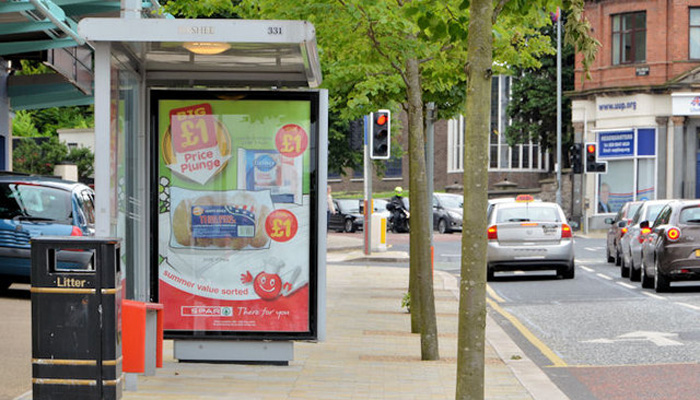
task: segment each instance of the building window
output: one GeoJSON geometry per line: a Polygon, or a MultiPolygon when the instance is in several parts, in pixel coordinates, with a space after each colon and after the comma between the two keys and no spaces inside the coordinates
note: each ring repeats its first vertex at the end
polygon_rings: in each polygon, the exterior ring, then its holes
{"type": "Polygon", "coordinates": [[[656,174],[656,130],[652,128],[640,128],[620,131],[598,132],[598,160],[607,162],[607,174],[597,174],[598,181],[597,190],[597,213],[617,213],[626,202],[632,201],[655,200],[657,183],[656,174]]]}
{"type": "Polygon", "coordinates": [[[646,61],[646,12],[636,12],[632,13],[612,15],[612,65],[636,63],[641,63],[646,61]]]}
{"type": "Polygon", "coordinates": [[[327,179],[330,180],[341,180],[342,178],[341,173],[339,172],[329,170],[328,172],[327,179]]]}
{"type": "Polygon", "coordinates": [[[448,164],[447,168],[449,173],[463,172],[464,142],[464,116],[459,116],[458,118],[449,120],[448,123],[448,164]]]}
{"type": "Polygon", "coordinates": [[[700,8],[689,8],[689,59],[700,59],[700,8]]]}
{"type": "MultiPolygon", "coordinates": [[[[510,99],[511,91],[511,76],[494,76],[492,80],[491,104],[489,142],[489,170],[496,171],[520,170],[541,171],[549,171],[548,152],[542,153],[540,146],[533,142],[512,146],[508,145],[505,135],[506,128],[510,123],[506,110],[510,99]]],[[[459,117],[448,121],[448,173],[463,172],[464,164],[464,146],[465,124],[464,116],[459,117]]]]}
{"type": "Polygon", "coordinates": [[[403,176],[402,165],[402,157],[396,157],[393,153],[390,159],[386,161],[386,165],[385,178],[400,178],[403,176]]]}

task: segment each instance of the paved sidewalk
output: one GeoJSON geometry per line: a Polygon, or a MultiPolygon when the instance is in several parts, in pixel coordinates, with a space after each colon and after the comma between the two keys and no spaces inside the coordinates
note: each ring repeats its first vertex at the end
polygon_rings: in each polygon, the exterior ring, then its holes
{"type": "MultiPolygon", "coordinates": [[[[375,253],[368,257],[363,254],[360,240],[339,235],[328,235],[327,297],[327,340],[318,343],[294,342],[294,360],[285,366],[208,363],[180,363],[173,358],[172,341],[165,341],[164,366],[153,376],[138,376],[138,390],[123,392],[123,400],[156,399],[334,400],[398,399],[407,400],[455,399],[458,308],[458,282],[454,275],[436,270],[434,282],[439,339],[440,361],[420,361],[420,335],[410,333],[410,315],[401,308],[401,300],[408,287],[408,268],[392,267],[384,261],[409,258],[404,252],[375,253]],[[343,265],[337,263],[348,259],[361,260],[367,264],[343,265]]],[[[485,359],[485,398],[491,400],[569,400],[491,318],[487,316],[485,359]]],[[[30,393],[19,398],[32,399],[30,393]]]]}
{"type": "MultiPolygon", "coordinates": [[[[420,361],[420,335],[410,334],[410,315],[400,308],[400,303],[408,281],[408,270],[404,268],[343,266],[331,265],[328,269],[328,308],[327,341],[318,343],[295,342],[295,358],[288,366],[182,363],[172,359],[171,341],[165,352],[165,366],[152,377],[139,376],[137,392],[124,392],[124,399],[246,399],[250,400],[313,399],[454,399],[455,393],[457,322],[457,300],[450,288],[449,278],[441,274],[436,278],[435,292],[439,329],[440,361],[428,362],[420,361]]],[[[486,398],[491,399],[534,399],[518,379],[490,344],[486,349],[486,398]]]]}
{"type": "MultiPolygon", "coordinates": [[[[158,370],[156,376],[138,376],[138,391],[124,391],[124,400],[151,399],[236,399],[257,400],[306,399],[315,400],[358,399],[455,399],[456,353],[458,313],[457,280],[451,275],[438,270],[435,276],[435,294],[441,361],[420,361],[420,336],[410,333],[410,315],[401,308],[401,301],[408,284],[408,269],[382,265],[367,258],[367,266],[334,265],[332,259],[342,259],[344,254],[357,254],[357,250],[346,238],[334,239],[329,234],[329,264],[327,270],[327,340],[319,343],[296,342],[294,360],[287,366],[191,363],[179,363],[172,358],[172,342],[166,341],[164,368],[158,370]],[[338,239],[344,244],[335,246],[338,239]]],[[[517,347],[497,324],[489,317],[487,321],[486,372],[486,398],[496,400],[554,400],[567,398],[525,354],[517,347]]],[[[395,257],[405,257],[396,251],[395,257]]]]}

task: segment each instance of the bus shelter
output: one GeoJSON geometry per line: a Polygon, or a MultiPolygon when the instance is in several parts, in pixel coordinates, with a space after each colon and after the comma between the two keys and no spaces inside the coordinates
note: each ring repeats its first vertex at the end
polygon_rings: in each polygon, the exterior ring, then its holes
{"type": "Polygon", "coordinates": [[[294,340],[323,340],[325,336],[325,256],[328,92],[320,89],[321,75],[313,25],[303,21],[208,20],[87,18],[79,22],[78,33],[94,46],[96,232],[101,236],[117,236],[124,239],[121,254],[127,298],[163,303],[165,337],[175,339],[175,357],[181,360],[291,361],[294,340]]]}

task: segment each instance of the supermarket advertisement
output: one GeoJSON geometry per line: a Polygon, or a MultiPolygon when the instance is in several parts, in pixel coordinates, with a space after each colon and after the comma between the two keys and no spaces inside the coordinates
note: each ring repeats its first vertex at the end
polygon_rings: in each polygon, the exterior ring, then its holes
{"type": "Polygon", "coordinates": [[[311,267],[312,221],[310,183],[311,147],[315,134],[312,130],[312,101],[309,96],[288,96],[280,98],[245,92],[216,97],[209,92],[186,92],[186,96],[173,96],[173,91],[155,91],[153,95],[158,131],[157,205],[158,243],[158,300],[165,308],[164,328],[167,334],[212,332],[309,334],[313,317],[311,306],[314,274],[311,267]]]}

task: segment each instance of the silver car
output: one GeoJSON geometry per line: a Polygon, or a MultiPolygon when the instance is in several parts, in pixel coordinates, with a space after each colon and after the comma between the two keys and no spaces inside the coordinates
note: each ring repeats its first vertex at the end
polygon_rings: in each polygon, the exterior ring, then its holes
{"type": "Polygon", "coordinates": [[[520,270],[525,271],[555,269],[558,276],[568,280],[574,278],[574,251],[572,231],[561,208],[556,203],[528,201],[515,201],[495,204],[488,217],[487,279],[492,280],[495,272],[520,270]]]}
{"type": "Polygon", "coordinates": [[[644,229],[639,225],[644,221],[653,222],[661,210],[670,200],[651,200],[644,201],[634,214],[630,223],[625,227],[627,231],[620,240],[621,262],[621,277],[628,277],[633,281],[639,281],[641,277],[642,249],[642,243],[651,230],[648,228],[644,229]]]}

